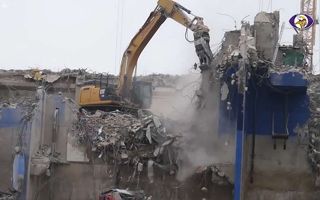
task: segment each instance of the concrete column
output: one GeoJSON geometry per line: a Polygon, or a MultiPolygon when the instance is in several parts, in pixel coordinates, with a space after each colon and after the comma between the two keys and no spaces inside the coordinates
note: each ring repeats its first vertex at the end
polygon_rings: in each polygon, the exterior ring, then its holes
{"type": "Polygon", "coordinates": [[[39,188],[38,187],[39,184],[38,177],[30,177],[31,158],[34,153],[38,150],[40,145],[41,145],[43,140],[44,120],[46,96],[44,89],[40,86],[37,90],[36,95],[38,102],[38,104],[33,117],[31,128],[30,140],[30,144],[28,160],[28,168],[26,176],[27,176],[27,185],[26,194],[27,200],[32,199],[33,199],[39,188]]]}

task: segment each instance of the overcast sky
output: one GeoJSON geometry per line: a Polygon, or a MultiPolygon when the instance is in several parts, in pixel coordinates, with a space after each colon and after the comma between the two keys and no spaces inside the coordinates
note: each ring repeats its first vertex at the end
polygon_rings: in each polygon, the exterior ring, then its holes
{"type": "MultiPolygon", "coordinates": [[[[6,69],[16,69],[37,67],[55,70],[60,70],[66,67],[71,68],[86,68],[98,72],[118,73],[122,54],[131,39],[147,18],[150,13],[156,6],[157,0],[0,0],[0,66],[6,69]]],[[[206,23],[211,30],[211,45],[213,49],[221,41],[224,31],[234,29],[234,20],[230,17],[217,14],[221,13],[233,16],[239,28],[241,19],[248,15],[246,19],[252,22],[255,15],[259,10],[267,11],[274,10],[281,10],[281,21],[286,22],[286,27],[282,41],[287,44],[291,43],[293,31],[288,22],[290,17],[299,12],[299,0],[186,0],[179,0],[178,2],[191,10],[194,14],[204,17],[206,23]]],[[[197,60],[193,45],[187,42],[184,37],[185,28],[169,19],[162,26],[140,56],[138,63],[138,74],[161,73],[177,74],[186,73],[197,60]]]]}

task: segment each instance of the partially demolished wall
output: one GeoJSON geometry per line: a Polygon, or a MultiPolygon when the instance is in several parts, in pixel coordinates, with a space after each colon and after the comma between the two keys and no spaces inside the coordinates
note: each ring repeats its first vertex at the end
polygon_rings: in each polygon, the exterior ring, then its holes
{"type": "MultiPolygon", "coordinates": [[[[279,29],[279,13],[262,13],[257,14],[254,25],[251,26],[247,23],[243,23],[241,35],[239,31],[231,31],[226,33],[220,51],[216,53],[213,64],[216,69],[220,93],[219,102],[219,132],[223,135],[230,133],[238,135],[243,131],[245,135],[243,148],[244,156],[242,163],[243,180],[239,180],[238,184],[244,183],[240,192],[234,194],[245,199],[317,199],[319,191],[317,187],[318,178],[318,139],[317,126],[318,122],[317,105],[318,100],[316,83],[318,78],[311,75],[306,69],[303,57],[305,53],[302,47],[296,46],[280,46],[277,53],[276,49],[278,41],[279,29]],[[311,130],[298,131],[299,127],[303,126],[307,122],[311,130]],[[308,80],[310,82],[308,93],[306,92],[308,80]],[[311,116],[309,117],[309,97],[310,103],[311,116]],[[287,95],[289,103],[284,103],[287,95]],[[310,166],[317,170],[312,172],[310,166]],[[286,191],[295,191],[290,194],[286,191]]],[[[217,97],[209,97],[212,102],[217,97]]],[[[208,84],[211,80],[204,79],[208,84]]],[[[236,140],[230,137],[231,142],[236,140]]]]}
{"type": "MultiPolygon", "coordinates": [[[[319,77],[310,75],[303,66],[303,51],[298,47],[280,47],[274,64],[275,48],[278,42],[279,22],[279,13],[260,13],[256,16],[254,26],[244,23],[241,31],[226,32],[220,51],[216,53],[211,67],[201,70],[201,81],[196,84],[198,88],[190,91],[195,95],[187,97],[196,100],[177,109],[173,119],[167,119],[143,110],[118,110],[110,112],[101,111],[91,112],[80,110],[70,97],[76,97],[77,88],[75,78],[80,74],[77,85],[88,84],[87,79],[96,79],[89,83],[115,81],[116,77],[94,75],[79,71],[68,70],[50,76],[49,73],[27,72],[24,77],[29,84],[19,86],[16,79],[13,85],[19,87],[19,91],[9,85],[1,87],[4,92],[0,94],[2,104],[0,122],[1,144],[5,145],[5,141],[12,141],[3,152],[7,169],[11,167],[9,156],[21,153],[21,148],[15,148],[20,137],[21,121],[16,120],[13,127],[1,127],[6,110],[20,107],[28,120],[30,143],[25,146],[28,157],[28,173],[25,191],[21,192],[28,199],[97,199],[100,193],[109,189],[116,188],[135,190],[143,190],[148,199],[222,199],[232,199],[233,191],[236,148],[236,130],[240,124],[237,120],[240,114],[254,105],[253,114],[245,116],[249,121],[244,129],[247,135],[244,140],[244,155],[243,163],[245,199],[317,199],[319,194],[319,170],[320,162],[319,123],[320,101],[318,87],[319,77]],[[311,117],[304,128],[300,128],[303,124],[290,121],[285,126],[290,134],[283,144],[276,141],[270,131],[273,105],[278,105],[279,101],[268,102],[270,96],[280,97],[274,92],[282,89],[275,86],[264,85],[273,73],[278,77],[289,72],[294,73],[291,77],[308,78],[311,117]],[[247,95],[245,109],[240,109],[242,95],[247,95]],[[67,87],[57,87],[62,81],[67,81],[67,87]],[[258,93],[258,89],[268,91],[258,93]],[[38,96],[35,104],[33,96],[38,96]],[[16,98],[17,94],[25,98],[16,98]],[[293,124],[297,133],[293,133],[293,124]],[[262,121],[258,116],[265,116],[262,121]],[[257,123],[256,127],[250,126],[257,123]],[[220,115],[225,111],[226,115],[220,115]]],[[[176,88],[177,82],[176,77],[152,75],[145,78],[154,82],[154,86],[169,87],[178,95],[183,88],[176,88]]],[[[290,116],[304,115],[305,104],[289,107],[290,116]]],[[[4,181],[1,190],[10,184],[9,170],[3,172],[4,181]]],[[[305,95],[304,90],[298,90],[299,99],[304,99],[305,95]]],[[[294,103],[294,96],[289,99],[294,103]]],[[[276,109],[281,110],[280,105],[276,109]]]]}
{"type": "Polygon", "coordinates": [[[320,185],[320,89],[319,85],[320,81],[320,76],[318,75],[314,76],[312,74],[309,78],[309,86],[308,93],[310,100],[310,109],[311,115],[309,120],[307,124],[307,129],[304,130],[304,135],[306,135],[309,141],[308,150],[308,157],[310,161],[311,166],[314,171],[315,179],[315,185],[319,187],[320,185]]]}
{"type": "MultiPolygon", "coordinates": [[[[29,199],[97,199],[100,192],[116,187],[127,188],[134,190],[143,189],[148,196],[154,199],[189,199],[201,197],[209,199],[220,194],[222,199],[231,199],[231,181],[227,175],[216,164],[222,164],[203,158],[199,164],[193,158],[191,167],[187,165],[189,170],[181,179],[177,179],[179,171],[182,167],[183,150],[188,149],[188,142],[194,143],[189,149],[197,150],[194,142],[195,138],[182,139],[186,135],[180,131],[185,131],[190,124],[181,129],[181,124],[175,121],[164,119],[145,111],[133,114],[125,111],[106,112],[100,111],[95,113],[81,112],[70,97],[76,96],[75,80],[73,72],[67,76],[63,76],[51,83],[47,83],[46,76],[41,76],[42,80],[35,80],[32,72],[21,71],[23,72],[12,72],[18,78],[2,88],[7,92],[2,97],[20,95],[24,98],[3,98],[3,107],[17,108],[21,106],[32,110],[33,115],[29,115],[30,124],[28,128],[30,141],[24,140],[28,145],[25,150],[27,157],[25,192],[19,193],[29,199]],[[216,183],[222,186],[215,187],[216,183]]],[[[11,165],[11,156],[14,152],[15,142],[13,142],[6,153],[8,172],[11,165]]],[[[173,88],[185,98],[184,90],[187,86],[183,85],[173,88]]],[[[10,186],[11,173],[6,173],[7,181],[3,186],[3,190],[10,186]]],[[[4,141],[12,140],[12,135],[7,139],[2,137],[4,141]]],[[[21,126],[20,121],[16,120],[16,125],[21,126]]],[[[193,82],[187,85],[199,86],[193,82]]],[[[0,129],[11,134],[7,129],[0,129]]],[[[193,93],[196,87],[192,86],[193,93]]],[[[193,135],[189,128],[189,134],[193,135]]]]}

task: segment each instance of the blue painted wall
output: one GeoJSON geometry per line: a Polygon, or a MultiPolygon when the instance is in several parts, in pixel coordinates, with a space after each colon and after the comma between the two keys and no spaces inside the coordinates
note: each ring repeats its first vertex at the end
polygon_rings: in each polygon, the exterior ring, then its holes
{"type": "Polygon", "coordinates": [[[297,125],[302,125],[309,119],[309,99],[306,92],[308,83],[301,74],[294,72],[290,72],[282,74],[268,74],[264,67],[260,72],[258,68],[250,73],[251,75],[246,84],[248,88],[245,98],[245,106],[243,109],[243,95],[238,93],[238,86],[236,82],[235,74],[238,69],[238,65],[228,67],[222,79],[221,86],[226,83],[228,85],[229,93],[226,100],[220,101],[219,130],[219,134],[236,134],[235,168],[234,193],[234,200],[238,200],[242,199],[243,182],[242,177],[243,169],[242,171],[243,161],[244,139],[247,134],[268,135],[272,138],[272,133],[285,134],[287,129],[290,137],[295,135],[294,130],[297,125]],[[228,101],[232,105],[228,107],[228,101]],[[232,109],[227,109],[229,107],[232,109]]]}
{"type": "MultiPolygon", "coordinates": [[[[5,129],[10,128],[15,129],[17,134],[20,133],[22,134],[21,141],[22,152],[19,154],[17,154],[12,165],[13,175],[12,179],[14,184],[15,180],[17,180],[19,175],[20,176],[24,177],[24,179],[21,193],[18,196],[18,200],[22,200],[26,199],[26,173],[28,169],[28,164],[30,143],[31,127],[31,122],[22,120],[23,115],[22,114],[22,110],[18,107],[16,108],[2,108],[0,112],[0,129],[7,128],[5,129]]],[[[12,146],[13,150],[14,146],[12,146]]],[[[10,155],[7,156],[11,156],[11,153],[10,155]]]]}
{"type": "Polygon", "coordinates": [[[5,128],[18,127],[20,123],[21,119],[21,110],[18,108],[1,108],[0,113],[0,128],[5,128]]]}
{"type": "MultiPolygon", "coordinates": [[[[295,135],[294,130],[297,125],[302,125],[309,119],[309,99],[306,92],[307,88],[307,82],[300,73],[290,72],[279,75],[280,74],[270,74],[270,77],[264,79],[260,83],[255,77],[251,77],[248,81],[248,90],[246,98],[246,114],[245,131],[248,135],[255,131],[257,135],[271,135],[273,119],[274,117],[274,132],[279,133],[285,133],[286,129],[285,122],[285,105],[287,102],[288,122],[288,131],[291,136],[295,135]]],[[[219,126],[220,134],[231,133],[235,133],[238,118],[237,113],[237,109],[241,107],[239,99],[241,99],[237,91],[237,84],[231,85],[231,76],[237,69],[237,67],[233,67],[226,71],[224,78],[224,80],[227,84],[229,89],[229,94],[227,100],[221,101],[220,106],[219,126]],[[227,101],[231,102],[232,110],[227,110],[227,101]]]]}

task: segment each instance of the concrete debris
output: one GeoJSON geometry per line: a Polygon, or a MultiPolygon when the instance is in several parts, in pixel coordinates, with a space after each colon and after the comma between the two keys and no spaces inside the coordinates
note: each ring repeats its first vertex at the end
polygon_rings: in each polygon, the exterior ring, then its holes
{"type": "Polygon", "coordinates": [[[60,76],[59,75],[51,74],[47,74],[46,76],[45,74],[44,80],[49,83],[52,83],[58,80],[59,78],[60,80],[60,76]]]}
{"type": "Polygon", "coordinates": [[[151,125],[148,125],[147,128],[146,132],[146,136],[150,144],[152,144],[151,130],[151,125]]]}
{"type": "Polygon", "coordinates": [[[276,12],[270,13],[261,12],[256,15],[254,22],[254,27],[256,39],[256,44],[257,52],[259,56],[259,58],[270,61],[273,59],[275,48],[279,40],[279,11],[274,11],[276,12]],[[265,42],[266,38],[268,39],[268,42],[265,42]]]}
{"type": "Polygon", "coordinates": [[[195,174],[196,175],[198,174],[202,176],[207,176],[207,180],[208,179],[211,181],[207,181],[213,183],[220,185],[232,185],[232,181],[230,179],[224,172],[220,170],[218,166],[214,165],[209,165],[211,166],[202,166],[197,168],[195,174]]]}
{"type": "Polygon", "coordinates": [[[154,175],[153,168],[154,162],[151,160],[149,160],[148,163],[147,167],[148,165],[148,178],[150,183],[153,183],[154,181],[154,175]]]}
{"type": "Polygon", "coordinates": [[[33,70],[29,73],[24,75],[25,80],[26,79],[30,79],[36,81],[44,81],[50,83],[52,83],[56,81],[60,78],[60,76],[56,74],[47,74],[42,71],[38,70],[39,69],[35,69],[33,70]]]}
{"type": "Polygon", "coordinates": [[[272,15],[269,14],[271,13],[262,12],[258,13],[255,17],[255,22],[264,23],[271,23],[273,22],[271,18],[272,15]]]}
{"type": "Polygon", "coordinates": [[[48,170],[50,165],[50,161],[48,157],[42,156],[34,156],[36,157],[32,157],[31,162],[30,174],[33,175],[38,176],[43,174],[48,170]]]}
{"type": "Polygon", "coordinates": [[[42,72],[40,70],[34,69],[36,70],[32,70],[30,74],[27,74],[23,77],[26,79],[34,79],[32,80],[39,81],[43,79],[43,77],[42,72]]]}
{"type": "Polygon", "coordinates": [[[61,72],[56,72],[46,69],[41,69],[33,68],[35,69],[25,70],[1,70],[0,72],[0,76],[9,81],[19,81],[24,78],[26,80],[32,81],[35,82],[35,81],[43,83],[54,83],[63,78],[66,79],[72,78],[76,78],[82,76],[89,76],[89,78],[94,77],[98,77],[99,75],[95,73],[90,73],[85,69],[77,69],[73,70],[66,68],[60,71],[61,72]]]}
{"type": "Polygon", "coordinates": [[[0,190],[0,200],[16,200],[17,198],[17,197],[16,193],[11,193],[1,192],[0,190]]]}
{"type": "Polygon", "coordinates": [[[144,191],[131,191],[120,189],[114,189],[103,192],[102,192],[99,197],[99,200],[144,200],[148,198],[145,194],[144,191]]]}
{"type": "Polygon", "coordinates": [[[42,145],[39,150],[32,156],[31,161],[30,170],[30,174],[35,176],[39,176],[46,173],[46,175],[50,176],[50,167],[51,163],[62,163],[59,158],[59,154],[55,152],[52,152],[51,148],[49,146],[45,145],[42,145]]]}
{"type": "Polygon", "coordinates": [[[310,109],[311,115],[307,125],[308,126],[309,136],[309,149],[308,154],[311,165],[313,168],[317,177],[316,180],[316,185],[317,183],[319,187],[320,186],[319,182],[320,172],[320,108],[320,75],[314,75],[309,77],[309,85],[308,92],[310,104],[310,109]]]}
{"type": "Polygon", "coordinates": [[[21,110],[24,114],[29,112],[29,111],[33,110],[36,105],[36,101],[34,96],[13,97],[4,97],[0,96],[0,110],[2,109],[11,108],[15,109],[17,108],[21,110]]]}
{"type": "Polygon", "coordinates": [[[93,115],[83,109],[78,116],[78,121],[75,122],[74,127],[74,132],[80,144],[89,144],[92,150],[99,158],[116,160],[120,164],[131,164],[143,170],[142,165],[148,166],[148,172],[152,174],[151,161],[158,164],[157,166],[165,166],[166,171],[175,173],[177,169],[175,154],[175,148],[173,144],[176,138],[168,134],[161,121],[158,117],[146,112],[140,110],[138,116],[128,113],[120,111],[105,112],[98,110],[93,115]]]}
{"type": "Polygon", "coordinates": [[[284,65],[280,65],[282,66],[271,66],[269,70],[271,74],[272,73],[279,73],[277,74],[283,73],[294,72],[298,72],[304,74],[308,74],[308,70],[307,69],[296,66],[284,65]]]}

